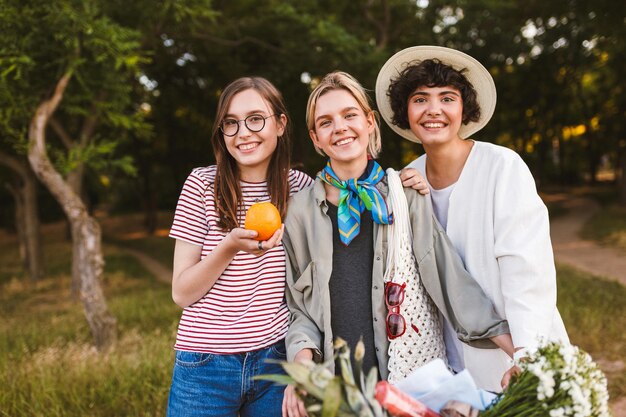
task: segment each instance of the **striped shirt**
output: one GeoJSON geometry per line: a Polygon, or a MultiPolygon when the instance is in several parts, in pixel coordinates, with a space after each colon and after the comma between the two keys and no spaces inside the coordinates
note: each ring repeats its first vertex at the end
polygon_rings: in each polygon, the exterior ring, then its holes
{"type": "MultiPolygon", "coordinates": [[[[205,296],[183,310],[178,329],[175,350],[216,353],[220,354],[245,352],[264,348],[284,338],[287,331],[289,315],[284,297],[285,281],[285,253],[282,244],[258,257],[242,251],[238,253],[205,296]]],[[[181,192],[169,236],[202,247],[201,259],[207,256],[222,240],[228,233],[217,226],[218,216],[214,202],[214,182],[217,168],[214,166],[195,168],[188,177],[181,192]]],[[[254,183],[241,181],[243,205],[238,221],[242,225],[248,208],[256,201],[270,201],[266,182],[254,183]]],[[[313,183],[312,179],[301,171],[289,170],[290,195],[313,183]]]]}

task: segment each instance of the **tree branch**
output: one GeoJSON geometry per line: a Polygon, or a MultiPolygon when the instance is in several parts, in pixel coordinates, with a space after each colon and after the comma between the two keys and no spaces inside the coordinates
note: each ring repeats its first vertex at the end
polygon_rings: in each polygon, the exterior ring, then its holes
{"type": "Polygon", "coordinates": [[[389,4],[387,0],[381,0],[383,11],[383,18],[381,19],[379,15],[372,13],[371,9],[374,4],[374,0],[368,0],[364,10],[365,18],[377,28],[378,34],[378,40],[376,48],[377,50],[381,50],[385,48],[389,41],[389,28],[391,21],[391,17],[389,4]]]}
{"type": "Polygon", "coordinates": [[[46,155],[45,142],[45,128],[50,118],[56,109],[62,98],[66,88],[72,75],[72,71],[70,70],[60,78],[55,87],[54,93],[51,98],[42,102],[38,107],[30,125],[29,133],[30,149],[39,155],[46,155]]]}
{"type": "Polygon", "coordinates": [[[4,152],[0,150],[0,163],[11,169],[17,173],[24,179],[28,174],[25,166],[21,163],[19,159],[4,152]]]}
{"type": "Polygon", "coordinates": [[[282,49],[276,46],[269,43],[253,37],[245,36],[239,39],[234,40],[221,38],[207,34],[203,34],[195,33],[190,36],[195,39],[207,40],[215,43],[221,45],[237,47],[246,43],[251,43],[278,53],[283,53],[282,49]]]}
{"type": "Polygon", "coordinates": [[[57,120],[55,117],[51,117],[49,121],[50,126],[53,128],[54,132],[58,135],[65,147],[69,150],[75,146],[75,142],[70,136],[61,124],[57,120]]]}
{"type": "Polygon", "coordinates": [[[82,147],[86,146],[88,141],[93,135],[99,120],[99,115],[97,111],[97,107],[96,103],[100,102],[106,98],[106,92],[101,91],[96,98],[91,110],[90,115],[86,117],[81,130],[79,137],[80,143],[82,147]]]}

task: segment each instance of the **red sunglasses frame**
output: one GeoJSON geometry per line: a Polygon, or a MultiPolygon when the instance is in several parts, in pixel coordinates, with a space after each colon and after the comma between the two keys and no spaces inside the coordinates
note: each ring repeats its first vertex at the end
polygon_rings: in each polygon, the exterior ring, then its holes
{"type": "Polygon", "coordinates": [[[406,331],[407,326],[405,319],[400,312],[400,307],[403,302],[405,297],[405,293],[406,283],[400,284],[391,282],[387,282],[385,285],[385,303],[387,307],[388,311],[385,324],[386,324],[386,329],[389,340],[392,340],[402,336],[406,331]],[[398,334],[392,334],[390,331],[389,318],[393,315],[397,315],[401,319],[404,324],[402,332],[398,334]],[[395,287],[400,287],[400,291],[401,297],[400,301],[395,305],[390,305],[388,301],[390,288],[394,288],[395,287]]]}

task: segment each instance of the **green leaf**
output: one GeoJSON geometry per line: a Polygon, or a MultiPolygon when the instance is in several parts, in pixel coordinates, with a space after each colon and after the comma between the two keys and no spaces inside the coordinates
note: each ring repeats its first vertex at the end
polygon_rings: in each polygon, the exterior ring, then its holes
{"type": "Polygon", "coordinates": [[[368,402],[363,395],[359,389],[353,385],[344,385],[347,401],[351,409],[355,412],[357,416],[362,417],[375,417],[370,407],[368,402]]]}
{"type": "Polygon", "coordinates": [[[369,372],[366,379],[365,384],[363,388],[364,395],[369,399],[375,398],[374,397],[376,384],[378,379],[378,376],[376,367],[372,367],[369,372]]]}
{"type": "Polygon", "coordinates": [[[319,399],[323,399],[324,393],[323,389],[314,384],[309,378],[310,374],[310,370],[306,366],[299,363],[283,363],[283,367],[288,374],[292,377],[297,384],[309,394],[319,399]]]}
{"type": "Polygon", "coordinates": [[[253,380],[266,380],[275,382],[284,385],[294,384],[294,379],[287,375],[269,374],[264,374],[253,377],[253,380]]]}
{"type": "Polygon", "coordinates": [[[322,410],[322,417],[335,417],[337,414],[342,400],[341,389],[341,383],[340,379],[336,377],[331,380],[327,386],[324,392],[324,396],[322,410]]]}

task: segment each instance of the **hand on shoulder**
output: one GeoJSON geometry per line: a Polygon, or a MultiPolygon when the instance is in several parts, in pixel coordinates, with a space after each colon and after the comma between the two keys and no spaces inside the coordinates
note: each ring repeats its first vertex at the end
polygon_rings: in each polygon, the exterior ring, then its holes
{"type": "Polygon", "coordinates": [[[405,168],[400,171],[400,178],[404,187],[414,189],[422,195],[430,194],[430,190],[427,183],[427,182],[420,172],[413,168],[405,168]]]}

